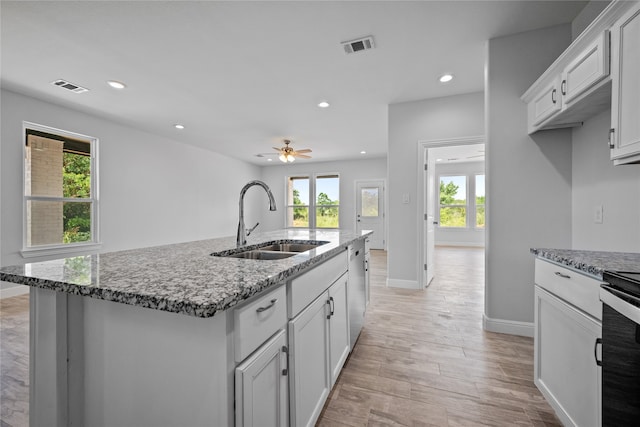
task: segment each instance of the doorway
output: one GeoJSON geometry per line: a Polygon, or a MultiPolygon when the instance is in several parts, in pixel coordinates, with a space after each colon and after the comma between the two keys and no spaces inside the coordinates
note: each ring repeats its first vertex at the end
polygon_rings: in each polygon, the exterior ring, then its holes
{"type": "Polygon", "coordinates": [[[484,190],[480,198],[475,190],[479,188],[475,181],[480,174],[484,185],[484,136],[418,142],[418,177],[418,213],[419,223],[418,227],[420,234],[418,253],[418,280],[421,288],[428,287],[434,277],[436,270],[434,253],[436,245],[484,247],[484,217],[485,213],[484,200],[484,190]],[[441,178],[453,178],[453,183],[448,187],[449,201],[448,206],[441,205],[441,178]],[[469,167],[473,164],[481,165],[481,168],[469,167]],[[482,215],[481,225],[477,221],[480,214],[482,215]],[[470,173],[471,169],[483,171],[470,173]],[[455,221],[451,221],[450,215],[455,216],[455,221]],[[444,222],[439,219],[442,213],[444,222]],[[480,200],[483,205],[477,205],[480,200]]]}
{"type": "Polygon", "coordinates": [[[356,231],[359,235],[362,230],[371,230],[374,232],[370,239],[370,249],[385,249],[386,240],[385,235],[385,181],[381,179],[377,180],[356,181],[356,231]]]}

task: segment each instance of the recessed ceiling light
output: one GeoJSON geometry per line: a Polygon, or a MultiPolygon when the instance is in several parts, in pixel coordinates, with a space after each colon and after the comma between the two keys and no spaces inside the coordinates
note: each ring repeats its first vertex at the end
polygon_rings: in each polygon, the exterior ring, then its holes
{"type": "Polygon", "coordinates": [[[441,83],[445,83],[449,82],[453,79],[453,75],[449,74],[443,74],[439,79],[439,80],[441,83]]]}
{"type": "Polygon", "coordinates": [[[360,154],[366,154],[366,151],[361,151],[360,154]]]}
{"type": "Polygon", "coordinates": [[[185,128],[185,126],[181,124],[174,124],[174,126],[176,129],[180,129],[181,130],[185,128]]]}
{"type": "Polygon", "coordinates": [[[438,158],[437,157],[436,162],[440,162],[444,160],[442,158],[438,158]]]}
{"type": "Polygon", "coordinates": [[[269,162],[273,161],[273,159],[271,158],[267,158],[268,163],[269,162]]]}
{"type": "Polygon", "coordinates": [[[318,105],[318,107],[322,108],[326,108],[330,106],[330,104],[326,101],[322,101],[316,105],[318,105]]]}
{"type": "Polygon", "coordinates": [[[123,83],[118,81],[112,80],[108,80],[107,83],[110,86],[115,89],[122,89],[126,88],[126,85],[123,83]]]}

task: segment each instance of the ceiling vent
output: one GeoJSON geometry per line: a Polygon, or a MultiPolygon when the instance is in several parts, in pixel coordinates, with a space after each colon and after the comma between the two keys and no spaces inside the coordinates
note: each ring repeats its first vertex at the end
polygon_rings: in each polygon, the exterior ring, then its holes
{"type": "Polygon", "coordinates": [[[357,52],[371,49],[375,47],[372,35],[366,37],[341,43],[343,47],[346,54],[351,54],[357,52]]]}
{"type": "Polygon", "coordinates": [[[61,79],[59,79],[52,82],[51,83],[52,85],[61,87],[71,91],[75,93],[83,93],[89,91],[89,89],[80,86],[61,79]]]}

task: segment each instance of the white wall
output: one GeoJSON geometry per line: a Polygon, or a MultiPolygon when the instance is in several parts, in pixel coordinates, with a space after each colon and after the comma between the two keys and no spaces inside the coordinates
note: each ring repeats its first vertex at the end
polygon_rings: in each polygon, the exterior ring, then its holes
{"type": "Polygon", "coordinates": [[[417,266],[423,262],[419,259],[419,244],[417,196],[418,180],[417,172],[419,159],[418,150],[418,141],[425,141],[477,136],[484,134],[484,116],[483,93],[482,92],[412,102],[393,104],[389,106],[389,130],[388,163],[389,172],[388,191],[388,282],[390,286],[418,287],[417,266]],[[408,195],[409,203],[403,203],[403,195],[408,195]]]}
{"type": "Polygon", "coordinates": [[[531,137],[527,135],[526,108],[520,97],[570,43],[571,36],[569,24],[490,40],[488,45],[486,94],[487,128],[486,163],[487,173],[487,203],[485,327],[492,330],[527,334],[532,333],[534,294],[534,258],[529,251],[531,247],[567,248],[571,246],[571,130],[558,130],[539,132],[531,137]]]}
{"type": "MultiPolygon", "coordinates": [[[[239,192],[248,180],[261,178],[259,167],[209,151],[194,147],[114,123],[107,120],[2,90],[1,143],[2,159],[0,197],[2,205],[1,230],[2,235],[1,252],[3,265],[20,264],[25,262],[19,252],[22,248],[22,125],[23,120],[99,138],[100,227],[103,252],[150,246],[216,237],[236,235],[239,192]]],[[[264,202],[256,190],[254,195],[247,193],[247,223],[258,221],[268,211],[255,203],[264,202]]]]}
{"type": "Polygon", "coordinates": [[[640,252],[640,165],[614,166],[610,159],[610,152],[606,143],[611,121],[611,112],[608,110],[584,122],[583,127],[573,129],[573,161],[572,180],[573,184],[572,203],[572,248],[577,249],[632,252],[640,252]],[[594,211],[596,206],[603,206],[603,222],[599,224],[594,222],[594,211]]]}
{"type": "Polygon", "coordinates": [[[356,226],[355,219],[356,211],[355,180],[380,179],[387,180],[387,158],[375,158],[373,159],[326,162],[308,163],[301,161],[289,164],[276,165],[263,167],[262,174],[262,179],[271,188],[277,203],[278,211],[264,219],[259,228],[262,231],[279,229],[285,227],[286,185],[286,177],[299,174],[312,176],[321,173],[339,173],[340,179],[340,228],[354,230],[356,226]]]}
{"type": "MultiPolygon", "coordinates": [[[[469,227],[463,228],[442,228],[436,225],[435,232],[435,245],[442,245],[465,246],[476,246],[480,247],[484,246],[485,240],[485,229],[469,227]]],[[[471,180],[475,174],[485,174],[485,165],[483,161],[477,162],[449,163],[444,164],[436,163],[435,171],[436,177],[436,185],[439,185],[439,175],[464,175],[469,176],[471,180]]],[[[469,199],[472,203],[475,199],[474,187],[475,183],[469,182],[467,190],[469,199]]],[[[436,199],[434,202],[437,206],[439,199],[438,191],[436,190],[436,199]]],[[[474,222],[475,219],[469,211],[469,221],[474,222]]]]}

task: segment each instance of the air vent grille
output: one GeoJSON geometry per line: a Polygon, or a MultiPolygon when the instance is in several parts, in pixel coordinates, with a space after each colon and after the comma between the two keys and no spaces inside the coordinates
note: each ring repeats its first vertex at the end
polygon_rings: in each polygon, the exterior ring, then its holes
{"type": "Polygon", "coordinates": [[[73,83],[71,83],[65,80],[59,79],[52,82],[51,83],[52,85],[60,87],[71,91],[75,93],[83,93],[89,91],[89,89],[85,88],[73,83]]]}
{"type": "Polygon", "coordinates": [[[375,47],[372,35],[366,37],[341,43],[343,47],[346,54],[350,54],[371,49],[375,47]]]}

